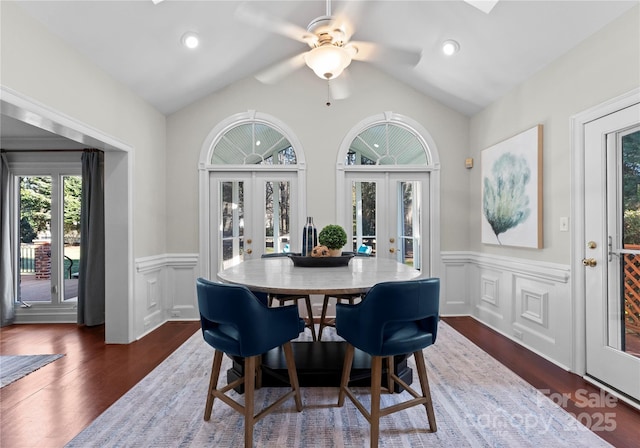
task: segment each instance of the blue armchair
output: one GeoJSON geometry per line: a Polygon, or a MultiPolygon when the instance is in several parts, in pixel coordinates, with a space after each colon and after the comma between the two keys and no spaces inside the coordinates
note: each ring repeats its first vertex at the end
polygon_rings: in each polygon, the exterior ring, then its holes
{"type": "Polygon", "coordinates": [[[218,398],[245,416],[245,447],[253,447],[253,427],[255,423],[290,397],[294,396],[297,412],[302,411],[302,405],[291,343],[304,329],[304,322],[299,316],[297,307],[293,306],[269,308],[244,286],[219,283],[198,278],[196,284],[202,331],[204,340],[215,349],[212,369],[206,402],[204,419],[208,421],[211,415],[214,399],[218,398]],[[261,355],[278,346],[283,346],[291,386],[291,390],[259,413],[254,415],[254,394],[256,379],[256,371],[259,367],[261,355]],[[220,389],[217,386],[223,354],[244,358],[244,376],[220,389]],[[226,392],[244,384],[245,401],[244,406],[227,396],[226,392]]]}
{"type": "Polygon", "coordinates": [[[425,405],[430,430],[434,433],[437,429],[422,349],[436,342],[439,313],[439,279],[432,278],[400,282],[390,282],[380,283],[372,287],[359,304],[353,305],[338,303],[336,307],[336,332],[347,341],[347,345],[339,393],[338,406],[343,406],[345,396],[349,397],[370,423],[370,447],[378,447],[380,417],[417,405],[425,405]],[[369,413],[348,387],[355,347],[371,356],[371,404],[369,413]],[[422,394],[416,392],[393,372],[393,356],[413,353],[422,394]],[[415,398],[383,409],[380,409],[380,398],[382,379],[382,362],[385,358],[387,362],[387,389],[392,394],[395,381],[415,398]]]}

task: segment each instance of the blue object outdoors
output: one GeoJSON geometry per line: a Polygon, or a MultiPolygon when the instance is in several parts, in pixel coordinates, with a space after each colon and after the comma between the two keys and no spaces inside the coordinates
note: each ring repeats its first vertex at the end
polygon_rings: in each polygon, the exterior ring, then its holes
{"type": "Polygon", "coordinates": [[[363,254],[370,255],[372,251],[372,248],[369,246],[363,244],[357,249],[358,254],[363,254]]]}

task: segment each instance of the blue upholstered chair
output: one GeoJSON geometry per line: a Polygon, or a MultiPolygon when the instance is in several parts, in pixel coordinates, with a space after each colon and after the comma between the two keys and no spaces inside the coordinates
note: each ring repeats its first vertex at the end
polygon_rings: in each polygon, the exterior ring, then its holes
{"type": "Polygon", "coordinates": [[[297,307],[293,306],[269,308],[244,286],[219,283],[199,278],[196,285],[201,324],[204,340],[215,349],[212,368],[205,409],[204,419],[208,421],[211,415],[214,399],[218,398],[244,415],[245,435],[245,447],[253,447],[253,427],[255,423],[290,397],[294,396],[297,412],[302,411],[302,405],[291,343],[304,329],[304,322],[299,316],[297,307]],[[262,354],[279,346],[283,346],[291,386],[291,390],[258,413],[254,415],[254,392],[256,380],[256,371],[259,367],[262,354]],[[244,376],[220,389],[217,386],[223,354],[244,358],[244,376]],[[228,391],[244,384],[245,401],[244,406],[226,395],[228,391]]]}
{"type": "Polygon", "coordinates": [[[336,332],[347,341],[347,345],[340,387],[338,406],[342,406],[346,394],[370,423],[370,447],[378,447],[380,417],[417,405],[425,405],[430,430],[434,433],[437,429],[422,349],[436,342],[439,314],[439,279],[433,278],[399,282],[385,282],[374,285],[357,305],[336,304],[336,332]],[[371,355],[371,404],[369,413],[348,387],[354,354],[354,347],[371,355]],[[394,373],[393,356],[413,353],[422,392],[420,395],[394,373]],[[380,398],[382,379],[382,359],[387,360],[387,388],[392,394],[395,381],[415,398],[380,410],[380,398]]]}
{"type": "MultiPolygon", "coordinates": [[[[268,294],[268,305],[272,306],[274,301],[277,301],[279,306],[291,302],[297,304],[298,300],[304,300],[305,302],[307,313],[307,318],[305,322],[305,326],[310,329],[313,341],[317,340],[310,295],[306,294],[268,294]]],[[[273,252],[275,253],[266,253],[261,256],[263,258],[289,257],[287,253],[273,252]]]]}

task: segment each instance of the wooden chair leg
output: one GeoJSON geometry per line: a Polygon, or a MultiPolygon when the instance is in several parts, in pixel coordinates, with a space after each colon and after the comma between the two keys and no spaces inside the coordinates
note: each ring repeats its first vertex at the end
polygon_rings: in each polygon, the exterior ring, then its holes
{"type": "Polygon", "coordinates": [[[387,364],[387,388],[389,393],[392,394],[394,393],[394,387],[395,387],[393,378],[394,372],[394,356],[388,356],[387,358],[386,356],[387,364]]]}
{"type": "Polygon", "coordinates": [[[326,327],[326,317],[328,305],[329,296],[328,295],[324,295],[322,308],[319,326],[318,337],[318,341],[321,341],[322,336],[324,327],[326,327]]]}
{"type": "Polygon", "coordinates": [[[428,400],[425,404],[429,425],[432,432],[436,432],[437,428],[434,410],[428,380],[426,368],[422,351],[416,351],[414,354],[415,361],[422,392],[422,395],[428,400]]]}
{"type": "Polygon", "coordinates": [[[262,359],[262,355],[258,355],[256,366],[256,384],[255,388],[257,389],[261,389],[262,387],[262,363],[263,363],[262,359]]]}
{"type": "Polygon", "coordinates": [[[254,404],[255,373],[256,369],[256,362],[257,356],[246,357],[244,369],[245,379],[244,386],[245,384],[244,424],[245,442],[244,444],[245,448],[253,448],[254,404]]]}
{"type": "Polygon", "coordinates": [[[317,341],[318,339],[316,335],[315,327],[312,308],[311,303],[310,296],[306,296],[305,299],[309,324],[310,325],[308,325],[311,331],[312,335],[312,339],[313,341],[317,341]]]}
{"type": "Polygon", "coordinates": [[[354,354],[354,348],[351,344],[347,343],[344,361],[339,393],[338,406],[341,407],[343,406],[345,397],[345,391],[348,386],[350,375],[354,354]]]}
{"type": "Polygon", "coordinates": [[[283,346],[288,372],[291,387],[294,392],[294,397],[296,405],[296,410],[301,413],[302,409],[302,403],[301,399],[296,367],[291,342],[286,342],[283,346]]]}
{"type": "Polygon", "coordinates": [[[209,421],[211,416],[214,399],[213,391],[217,388],[217,385],[223,357],[223,352],[215,350],[213,361],[212,368],[209,385],[207,398],[205,408],[204,420],[209,421]]]}
{"type": "Polygon", "coordinates": [[[382,357],[378,356],[372,356],[371,375],[371,394],[370,427],[370,448],[378,448],[379,432],[380,408],[381,383],[382,377],[382,357]]]}

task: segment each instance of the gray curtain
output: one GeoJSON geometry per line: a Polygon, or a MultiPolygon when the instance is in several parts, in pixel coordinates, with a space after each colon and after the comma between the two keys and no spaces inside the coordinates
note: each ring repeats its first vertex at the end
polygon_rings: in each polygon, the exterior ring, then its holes
{"type": "Polygon", "coordinates": [[[14,224],[12,218],[13,214],[12,205],[13,204],[11,179],[5,154],[0,154],[0,301],[0,326],[5,326],[11,324],[15,319],[15,310],[14,306],[16,297],[14,278],[14,263],[15,243],[12,239],[12,228],[14,224]]]}
{"type": "Polygon", "coordinates": [[[81,238],[78,289],[78,324],[83,324],[89,326],[99,325],[105,323],[105,273],[104,200],[103,153],[96,150],[87,150],[82,155],[82,191],[81,214],[81,238]]]}

